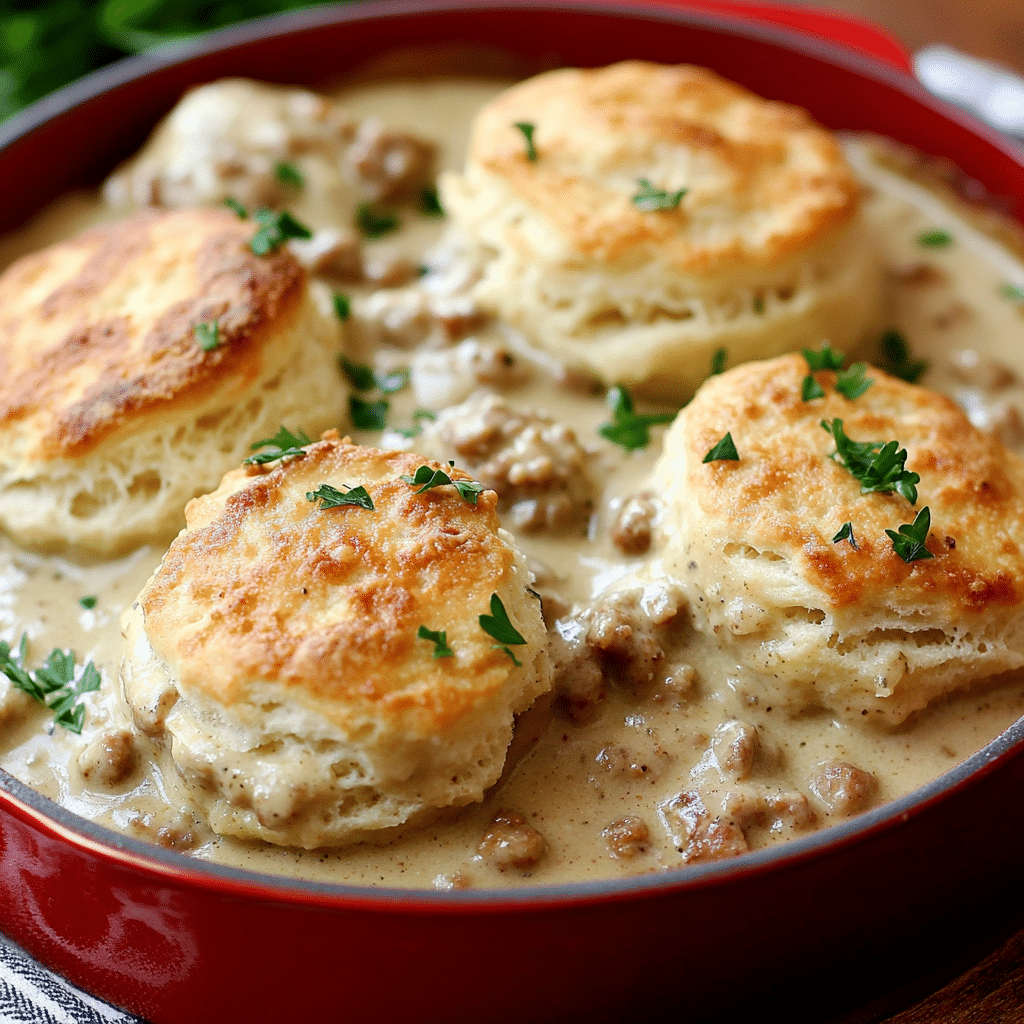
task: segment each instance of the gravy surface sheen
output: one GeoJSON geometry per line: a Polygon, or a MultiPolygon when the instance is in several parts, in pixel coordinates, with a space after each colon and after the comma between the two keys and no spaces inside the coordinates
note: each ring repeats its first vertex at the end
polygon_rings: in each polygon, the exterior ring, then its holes
{"type": "MultiPolygon", "coordinates": [[[[174,770],[160,751],[119,789],[88,788],[76,764],[80,753],[105,727],[124,719],[118,695],[119,619],[157,565],[163,551],[148,546],[118,561],[89,564],[26,552],[0,537],[0,636],[15,646],[27,632],[30,664],[38,664],[52,647],[69,648],[101,669],[103,687],[86,698],[87,717],[81,738],[53,726],[51,717],[0,679],[0,767],[76,813],[126,833],[185,850],[198,858],[312,880],[399,887],[510,886],[605,878],[671,869],[682,865],[679,794],[696,790],[713,811],[738,792],[753,801],[809,792],[807,781],[821,761],[847,762],[878,779],[876,802],[894,799],[935,778],[993,738],[1024,713],[1024,677],[1003,678],[932,705],[892,732],[840,720],[823,711],[793,715],[759,701],[736,666],[690,630],[669,654],[666,677],[648,689],[611,688],[594,716],[569,717],[548,697],[520,717],[503,776],[483,803],[443,813],[432,823],[340,849],[298,850],[215,837],[195,816],[174,770]],[[499,869],[476,852],[481,838],[499,811],[515,811],[543,836],[547,853],[528,870],[499,869]],[[743,782],[726,781],[714,753],[716,729],[733,720],[756,727],[761,749],[743,782]],[[625,820],[640,820],[647,833],[630,852],[615,846],[605,830],[625,820]],[[78,603],[86,594],[97,599],[92,609],[78,603]]],[[[1012,447],[1024,447],[1024,432],[1017,409],[1024,401],[1024,307],[1005,296],[1005,284],[1024,285],[1024,267],[1011,250],[979,228],[959,205],[875,159],[870,143],[853,138],[847,142],[853,166],[866,185],[865,210],[884,252],[890,279],[889,322],[931,366],[922,383],[959,400],[977,425],[998,431],[1012,447]],[[942,228],[955,241],[942,249],[921,246],[921,233],[942,228]]],[[[603,393],[569,388],[544,358],[527,350],[503,326],[491,324],[473,335],[510,346],[530,372],[527,381],[506,393],[511,404],[544,410],[573,429],[590,454],[598,490],[594,515],[580,535],[555,537],[513,529],[523,550],[540,567],[538,589],[556,591],[567,606],[584,606],[629,576],[642,592],[650,579],[644,558],[624,555],[609,538],[623,500],[644,489],[665,428],[656,426],[648,448],[627,454],[599,437],[597,427],[609,419],[603,393]]],[[[504,84],[459,80],[357,87],[339,94],[348,110],[437,141],[440,168],[460,168],[471,114],[504,84]]],[[[3,263],[111,215],[93,196],[66,197],[0,246],[3,263]]],[[[369,245],[418,258],[438,241],[445,222],[408,216],[402,234],[369,245]]],[[[752,814],[745,837],[752,849],[794,836],[810,826],[796,815],[752,814]]],[[[389,423],[407,426],[418,403],[408,389],[393,395],[389,423]]],[[[299,217],[329,223],[330,216],[301,199],[290,206],[299,217]]],[[[813,797],[808,805],[820,828],[837,819],[813,797]]],[[[402,365],[392,349],[378,358],[378,366],[402,365]]],[[[355,432],[356,440],[376,444],[380,433],[355,432]]],[[[370,289],[350,289],[355,301],[370,289]]]]}

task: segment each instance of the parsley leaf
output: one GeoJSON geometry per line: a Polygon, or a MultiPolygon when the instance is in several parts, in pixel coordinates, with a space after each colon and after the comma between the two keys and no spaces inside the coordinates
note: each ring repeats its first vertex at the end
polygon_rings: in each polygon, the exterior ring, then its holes
{"type": "Polygon", "coordinates": [[[478,619],[481,628],[489,635],[499,642],[495,647],[504,651],[512,660],[517,667],[521,667],[521,663],[507,645],[519,645],[526,644],[526,640],[511,623],[498,595],[493,593],[490,600],[490,615],[481,614],[478,619]]]}
{"type": "Polygon", "coordinates": [[[914,384],[929,367],[926,361],[912,359],[908,343],[900,331],[890,330],[883,334],[880,344],[882,358],[880,367],[891,375],[914,384]]]}
{"type": "Polygon", "coordinates": [[[417,634],[418,638],[430,641],[434,643],[435,647],[432,655],[435,659],[454,656],[454,652],[448,644],[446,631],[437,631],[431,630],[424,625],[420,625],[417,634]]]}
{"type": "Polygon", "coordinates": [[[369,510],[375,510],[371,497],[363,485],[342,491],[328,484],[322,484],[314,491],[306,493],[306,499],[311,502],[320,502],[318,509],[322,510],[344,506],[357,506],[369,510]]]}
{"type": "Polygon", "coordinates": [[[333,304],[334,312],[339,321],[344,321],[348,320],[351,314],[351,301],[349,297],[343,294],[337,292],[333,294],[333,304]]]}
{"type": "Polygon", "coordinates": [[[527,122],[516,122],[512,125],[521,132],[524,137],[526,145],[526,155],[529,162],[536,162],[538,158],[538,153],[534,141],[535,124],[527,122]]]}
{"type": "Polygon", "coordinates": [[[716,461],[739,461],[739,456],[730,432],[727,432],[720,441],[715,444],[703,458],[702,463],[706,464],[716,461]]]}
{"type": "Polygon", "coordinates": [[[620,386],[615,386],[608,392],[607,401],[612,413],[612,421],[599,426],[598,431],[601,436],[612,442],[621,446],[628,452],[645,447],[650,443],[650,426],[670,423],[675,417],[676,413],[646,414],[639,414],[635,412],[632,399],[627,390],[620,386]]]}
{"type": "Polygon", "coordinates": [[[350,384],[358,391],[366,391],[374,389],[376,385],[376,379],[372,369],[369,365],[355,364],[342,354],[339,358],[339,364],[350,384]]]}
{"type": "Polygon", "coordinates": [[[238,217],[243,220],[248,218],[248,210],[239,201],[230,196],[223,199],[223,205],[235,212],[238,217]]]}
{"type": "Polygon", "coordinates": [[[852,400],[860,396],[872,385],[872,381],[866,378],[866,363],[860,362],[851,365],[849,368],[838,372],[834,389],[848,399],[852,400]]]}
{"type": "Polygon", "coordinates": [[[374,239],[384,236],[396,230],[400,225],[399,217],[393,212],[378,206],[370,202],[364,202],[358,207],[355,218],[356,227],[365,238],[374,239]]]}
{"type": "MultiPolygon", "coordinates": [[[[426,465],[420,465],[413,476],[403,475],[399,478],[411,486],[421,485],[414,493],[419,494],[438,486],[450,485],[454,486],[459,494],[467,503],[475,505],[479,494],[486,489],[483,484],[475,481],[454,480],[440,468],[435,470],[426,465]]],[[[449,467],[454,467],[454,462],[449,461],[449,467]]]]}
{"type": "Polygon", "coordinates": [[[861,494],[876,492],[889,493],[895,490],[912,505],[916,503],[917,497],[916,485],[920,480],[919,475],[905,469],[907,450],[899,448],[899,441],[879,442],[855,442],[844,433],[842,419],[835,418],[830,425],[827,421],[821,421],[822,427],[833,436],[837,450],[828,457],[848,470],[861,484],[861,494]]]}
{"type": "Polygon", "coordinates": [[[1008,283],[1003,283],[999,289],[999,294],[1003,297],[1015,302],[1024,303],[1024,286],[1008,283]]]}
{"type": "Polygon", "coordinates": [[[832,539],[832,543],[838,543],[844,540],[848,540],[852,548],[858,550],[858,545],[855,539],[851,521],[846,521],[832,539]]]}
{"type": "Polygon", "coordinates": [[[677,208],[681,200],[687,193],[688,189],[683,189],[670,193],[663,189],[657,189],[647,178],[639,178],[638,183],[638,191],[630,200],[640,211],[651,212],[659,210],[669,210],[677,208]]]}
{"type": "Polygon", "coordinates": [[[727,348],[721,347],[714,352],[711,360],[709,377],[722,374],[725,370],[727,366],[727,348]]]}
{"type": "Polygon", "coordinates": [[[386,425],[386,418],[391,404],[384,398],[371,403],[354,395],[349,398],[350,413],[354,427],[361,430],[382,430],[386,425]]]}
{"type": "Polygon", "coordinates": [[[98,598],[96,596],[88,595],[80,598],[78,602],[83,609],[90,610],[95,608],[98,602],[98,598]]]}
{"type": "Polygon", "coordinates": [[[212,351],[218,347],[220,343],[219,338],[219,324],[217,320],[204,322],[195,325],[194,334],[200,347],[204,352],[208,352],[212,351]]]}
{"type": "Polygon", "coordinates": [[[831,370],[838,371],[843,368],[845,357],[843,353],[832,349],[827,340],[818,351],[807,349],[802,349],[802,353],[812,373],[821,370],[831,370]]]}
{"type": "Polygon", "coordinates": [[[91,662],[87,663],[77,681],[75,679],[75,658],[72,652],[53,649],[43,666],[33,671],[26,669],[27,635],[23,633],[17,660],[12,655],[11,648],[6,642],[0,641],[0,672],[10,680],[13,686],[49,708],[54,714],[55,723],[76,734],[81,734],[86,709],[78,701],[85,693],[97,690],[102,686],[100,673],[91,662]]]}
{"type": "Polygon", "coordinates": [[[947,248],[953,244],[954,239],[951,233],[944,229],[939,228],[930,230],[922,233],[917,236],[917,241],[919,245],[928,248],[947,248]]]}
{"type": "Polygon", "coordinates": [[[825,392],[813,376],[809,374],[803,378],[801,390],[801,396],[803,401],[807,402],[825,397],[825,392]]]}
{"type": "Polygon", "coordinates": [[[255,442],[251,446],[252,451],[265,447],[271,450],[246,458],[243,462],[247,465],[261,465],[284,458],[301,457],[305,455],[302,446],[312,443],[310,439],[302,430],[298,430],[294,433],[282,425],[277,434],[272,437],[255,442]]]}
{"type": "Polygon", "coordinates": [[[267,255],[274,251],[289,239],[307,239],[312,237],[312,230],[298,221],[287,211],[276,212],[265,209],[258,209],[254,216],[260,226],[249,242],[249,248],[255,254],[261,256],[267,255]]]}
{"type": "Polygon", "coordinates": [[[305,178],[301,171],[292,163],[282,161],[275,164],[275,176],[279,182],[287,186],[302,188],[305,184],[305,178]]]}
{"type": "Polygon", "coordinates": [[[934,556],[925,546],[930,527],[930,509],[926,506],[920,510],[912,524],[902,524],[897,531],[886,529],[886,534],[891,538],[893,549],[902,560],[908,564],[914,561],[933,558],[934,556]]]}
{"type": "Polygon", "coordinates": [[[432,187],[424,187],[420,192],[420,202],[419,206],[421,214],[431,217],[441,217],[445,216],[445,212],[440,202],[437,189],[432,187]]]}
{"type": "Polygon", "coordinates": [[[418,409],[413,412],[413,426],[408,428],[393,428],[400,435],[407,438],[412,438],[417,436],[423,431],[419,421],[424,419],[432,421],[436,420],[436,414],[430,410],[422,409],[418,409]]]}

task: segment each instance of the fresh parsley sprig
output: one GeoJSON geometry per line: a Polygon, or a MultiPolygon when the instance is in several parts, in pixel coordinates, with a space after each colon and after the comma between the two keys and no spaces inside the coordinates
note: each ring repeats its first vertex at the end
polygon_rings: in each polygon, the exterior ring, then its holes
{"type": "Polygon", "coordinates": [[[220,343],[219,334],[219,324],[217,320],[196,324],[194,328],[194,334],[200,347],[204,352],[208,352],[212,351],[218,347],[220,343]]]}
{"type": "Polygon", "coordinates": [[[311,229],[297,220],[289,211],[273,211],[266,209],[258,209],[253,217],[260,226],[249,242],[249,248],[255,255],[262,256],[272,253],[289,239],[310,239],[313,233],[311,229]]]}
{"type": "Polygon", "coordinates": [[[306,499],[311,502],[319,502],[318,508],[322,510],[345,506],[357,506],[372,511],[374,507],[371,497],[364,486],[348,487],[343,491],[329,484],[321,484],[313,492],[306,492],[306,499]]]}
{"type": "Polygon", "coordinates": [[[947,229],[937,228],[920,233],[917,237],[917,243],[923,247],[928,248],[940,249],[950,247],[954,241],[954,237],[947,229]]]}
{"type": "Polygon", "coordinates": [[[85,693],[99,690],[102,681],[100,674],[91,661],[86,664],[76,681],[75,676],[75,655],[70,651],[52,650],[44,665],[34,670],[26,669],[27,634],[22,634],[18,658],[13,657],[9,644],[0,640],[0,673],[4,674],[14,686],[51,710],[56,724],[73,733],[81,734],[86,709],[79,701],[85,693]]]}
{"type": "Polygon", "coordinates": [[[432,630],[421,624],[417,632],[417,637],[434,643],[434,648],[432,657],[436,659],[454,656],[454,651],[449,645],[447,639],[446,631],[438,631],[432,630]]]}
{"type": "Polygon", "coordinates": [[[930,509],[926,505],[917,515],[913,523],[900,525],[897,532],[889,529],[885,531],[892,541],[893,550],[906,564],[916,561],[935,557],[925,546],[930,528],[930,509]]]}
{"type": "Polygon", "coordinates": [[[841,352],[832,348],[829,342],[825,341],[820,349],[816,351],[806,348],[802,349],[802,353],[807,363],[811,373],[823,370],[841,371],[845,362],[845,355],[841,352]]]}
{"type": "Polygon", "coordinates": [[[536,162],[538,158],[538,153],[534,141],[535,124],[528,122],[516,122],[512,125],[523,134],[526,145],[526,156],[528,161],[532,162],[536,162]]]}
{"type": "MultiPolygon", "coordinates": [[[[454,486],[458,493],[467,503],[476,505],[479,494],[486,489],[483,484],[475,481],[467,481],[459,479],[452,479],[445,471],[438,469],[434,469],[426,465],[420,465],[412,476],[403,474],[400,478],[409,485],[419,487],[414,493],[419,494],[436,487],[448,485],[454,486]]],[[[448,466],[454,468],[454,462],[449,460],[448,466]]]]}
{"type": "Polygon", "coordinates": [[[836,378],[835,387],[836,391],[851,400],[860,396],[872,385],[872,381],[866,377],[866,364],[862,362],[852,364],[849,368],[839,371],[836,378]]]}
{"type": "Polygon", "coordinates": [[[801,389],[801,399],[806,402],[823,398],[825,397],[825,393],[822,387],[812,375],[808,374],[803,379],[801,389]]]}
{"type": "Polygon", "coordinates": [[[645,448],[650,442],[650,430],[652,426],[670,423],[675,417],[676,413],[642,414],[636,413],[633,401],[628,391],[624,387],[615,386],[608,392],[607,403],[612,413],[612,421],[601,425],[597,429],[601,436],[629,451],[645,448]]]}
{"type": "Polygon", "coordinates": [[[343,322],[348,320],[351,315],[351,299],[345,294],[334,292],[332,298],[334,313],[338,320],[343,322]]]}
{"type": "Polygon", "coordinates": [[[855,538],[853,529],[852,522],[846,521],[832,539],[833,544],[838,543],[844,540],[848,541],[854,550],[858,550],[858,545],[855,538]]]}
{"type": "Polygon", "coordinates": [[[410,439],[415,437],[422,433],[422,427],[421,420],[435,421],[437,417],[433,411],[425,409],[417,409],[412,413],[413,425],[407,428],[393,428],[395,432],[406,438],[410,439]]]}
{"type": "Polygon", "coordinates": [[[386,394],[392,394],[404,389],[410,382],[410,372],[408,368],[401,368],[378,376],[371,367],[367,365],[354,363],[343,355],[339,359],[339,364],[350,384],[358,391],[368,391],[377,389],[386,394]]]}
{"type": "Polygon", "coordinates": [[[301,430],[293,432],[282,425],[277,434],[272,437],[255,442],[251,446],[251,450],[256,451],[261,448],[268,448],[269,450],[249,457],[244,460],[245,465],[261,465],[281,459],[305,456],[303,446],[312,443],[310,438],[301,430]]]}
{"type": "Polygon", "coordinates": [[[420,197],[419,207],[420,211],[424,216],[433,217],[445,217],[445,211],[440,201],[437,189],[433,187],[425,187],[420,190],[420,197]]]}
{"type": "Polygon", "coordinates": [[[484,631],[498,642],[494,647],[504,651],[512,660],[517,668],[523,664],[516,658],[509,645],[523,645],[527,642],[510,621],[506,611],[498,595],[493,593],[490,600],[490,614],[481,614],[478,619],[480,626],[484,631]]]}
{"type": "Polygon", "coordinates": [[[727,432],[707,453],[702,460],[703,465],[716,461],[739,461],[739,456],[734,442],[731,436],[731,432],[727,432]]]}
{"type": "Polygon", "coordinates": [[[670,192],[656,187],[646,178],[638,178],[637,193],[632,196],[631,201],[638,209],[644,212],[649,212],[674,209],[678,207],[681,200],[687,193],[687,189],[680,189],[674,192],[670,192]]]}
{"type": "Polygon", "coordinates": [[[223,200],[223,205],[235,212],[238,217],[243,220],[248,219],[248,211],[244,205],[234,198],[229,196],[223,200]]]}
{"type": "Polygon", "coordinates": [[[355,224],[362,235],[370,240],[382,237],[398,229],[400,225],[398,214],[370,202],[364,202],[358,207],[355,217],[355,224]]]}
{"type": "Polygon", "coordinates": [[[295,188],[301,188],[306,184],[305,177],[295,164],[289,162],[281,161],[275,165],[275,176],[281,184],[295,188]]]}
{"type": "Polygon", "coordinates": [[[829,455],[831,459],[848,470],[860,483],[862,494],[875,492],[888,493],[895,491],[904,497],[913,506],[918,498],[916,484],[920,482],[920,475],[906,470],[905,465],[908,454],[895,440],[887,442],[855,442],[844,433],[842,420],[835,417],[830,424],[823,419],[820,424],[834,439],[837,450],[829,455]]]}
{"type": "Polygon", "coordinates": [[[367,401],[353,394],[349,398],[349,405],[352,422],[356,429],[365,430],[381,430],[385,428],[390,404],[385,398],[375,401],[367,401]]]}
{"type": "Polygon", "coordinates": [[[926,361],[913,359],[907,341],[901,333],[895,330],[889,330],[884,333],[880,341],[881,355],[880,367],[891,375],[914,384],[929,369],[926,361]]]}
{"type": "Polygon", "coordinates": [[[721,375],[726,369],[728,358],[727,348],[723,347],[719,347],[713,354],[711,359],[709,376],[721,375]]]}

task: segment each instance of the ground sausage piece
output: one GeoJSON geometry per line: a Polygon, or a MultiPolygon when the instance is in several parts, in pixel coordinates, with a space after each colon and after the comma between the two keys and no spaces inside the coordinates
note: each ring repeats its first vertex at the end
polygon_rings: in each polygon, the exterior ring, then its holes
{"type": "Polygon", "coordinates": [[[588,642],[600,653],[608,676],[614,681],[635,689],[653,680],[656,668],[664,657],[664,652],[654,633],[655,626],[640,607],[640,591],[621,591],[609,595],[593,608],[591,615],[588,642]]]}
{"type": "Polygon", "coordinates": [[[562,716],[580,724],[594,717],[594,708],[605,698],[605,685],[603,673],[594,655],[593,649],[586,643],[586,624],[576,619],[566,619],[558,623],[555,629],[549,633],[549,651],[554,665],[553,690],[555,697],[555,707],[562,716]]]}
{"type": "Polygon", "coordinates": [[[408,199],[431,182],[435,148],[432,143],[407,133],[387,129],[375,118],[369,118],[361,123],[346,155],[359,177],[367,186],[372,199],[386,201],[408,199]]]}
{"type": "Polygon", "coordinates": [[[610,856],[615,859],[629,859],[646,852],[650,837],[648,827],[641,818],[634,816],[626,816],[608,825],[601,833],[608,845],[610,856]]]}
{"type": "Polygon", "coordinates": [[[849,763],[832,761],[819,764],[809,783],[811,791],[833,811],[842,816],[854,815],[866,809],[873,801],[877,791],[877,780],[872,774],[849,763]]]}
{"type": "Polygon", "coordinates": [[[652,537],[652,527],[659,507],[650,492],[632,496],[624,502],[611,532],[612,540],[621,551],[628,555],[639,555],[648,551],[652,537]]]}
{"type": "Polygon", "coordinates": [[[103,732],[87,745],[78,758],[78,767],[84,779],[91,784],[107,787],[114,786],[124,781],[135,771],[139,758],[135,733],[126,727],[103,732]]]}
{"type": "Polygon", "coordinates": [[[546,844],[540,833],[526,822],[525,818],[517,812],[502,811],[495,815],[490,827],[481,840],[477,848],[478,854],[493,867],[502,872],[510,869],[525,870],[534,866],[546,852],[546,844]]]}
{"type": "Polygon", "coordinates": [[[498,495],[500,512],[507,514],[513,526],[532,531],[578,529],[585,525],[593,506],[593,486],[587,471],[588,456],[572,430],[540,410],[517,409],[496,395],[477,396],[440,413],[434,423],[425,424],[422,434],[413,440],[418,453],[441,460],[455,458],[457,464],[498,495]]]}
{"type": "Polygon", "coordinates": [[[738,780],[746,779],[751,774],[753,763],[759,747],[759,742],[756,728],[741,721],[733,720],[724,723],[717,728],[713,740],[713,750],[722,770],[738,780]]]}
{"type": "Polygon", "coordinates": [[[696,791],[686,791],[675,797],[664,806],[668,819],[678,821],[684,835],[672,828],[673,839],[680,846],[684,861],[688,863],[730,858],[749,851],[749,846],[742,830],[735,822],[712,817],[700,794],[696,791]]]}

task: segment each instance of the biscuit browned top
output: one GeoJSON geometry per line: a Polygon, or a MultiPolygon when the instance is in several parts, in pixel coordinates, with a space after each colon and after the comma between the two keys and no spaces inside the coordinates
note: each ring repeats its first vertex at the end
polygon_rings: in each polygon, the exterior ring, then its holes
{"type": "Polygon", "coordinates": [[[883,603],[888,607],[946,606],[952,613],[1018,603],[1024,596],[1024,462],[991,437],[978,431],[951,400],[869,368],[872,385],[853,401],[834,391],[835,373],[824,371],[814,374],[826,397],[806,402],[801,399],[801,383],[809,368],[802,357],[794,355],[745,365],[708,381],[672,427],[660,471],[683,501],[693,501],[705,520],[698,527],[710,537],[787,559],[794,571],[822,592],[833,607],[883,603]],[[915,507],[895,492],[862,494],[859,481],[829,456],[837,449],[821,422],[841,418],[846,435],[856,441],[898,441],[907,451],[906,469],[921,475],[915,507]],[[930,509],[931,527],[926,546],[935,557],[906,564],[896,553],[885,531],[910,522],[925,505],[930,509]],[[702,463],[705,456],[727,431],[732,435],[740,460],[702,463]],[[832,539],[846,522],[851,522],[857,547],[832,539]]]}
{"type": "Polygon", "coordinates": [[[258,258],[246,246],[258,226],[220,209],[200,209],[166,213],[145,213],[119,223],[98,227],[15,262],[0,278],[0,431],[10,456],[43,459],[84,454],[117,429],[146,415],[259,376],[261,348],[276,323],[298,307],[303,277],[296,260],[284,250],[258,258]],[[196,325],[217,321],[219,346],[204,352],[195,335],[196,325]]]}
{"type": "Polygon", "coordinates": [[[669,265],[694,274],[713,273],[728,265],[778,261],[808,245],[828,229],[848,219],[856,209],[858,186],[835,139],[802,109],[762,99],[706,69],[631,61],[600,69],[555,71],[536,76],[504,92],[480,112],[472,136],[470,162],[501,178],[533,208],[547,217],[579,252],[610,263],[656,249],[669,265]],[[687,191],[677,208],[644,212],[631,201],[643,177],[656,189],[687,191]],[[533,123],[537,160],[529,161],[524,138],[515,123],[533,123]]]}
{"type": "MultiPolygon", "coordinates": [[[[497,591],[515,620],[509,587],[524,595],[529,581],[514,571],[514,549],[499,535],[494,492],[485,490],[472,505],[447,484],[421,493],[400,478],[426,462],[419,456],[352,445],[330,431],[302,457],[288,460],[264,475],[229,472],[218,490],[188,503],[187,528],[172,544],[162,566],[141,596],[147,636],[182,688],[196,688],[229,707],[245,701],[248,682],[270,681],[285,686],[297,701],[349,730],[364,723],[429,735],[443,730],[505,684],[513,663],[477,621],[497,591]],[[373,510],[352,506],[322,509],[306,498],[325,482],[339,489],[364,485],[372,499],[373,510]],[[453,657],[433,658],[434,644],[417,636],[420,625],[446,634],[453,657]]],[[[469,479],[462,472],[444,466],[454,479],[469,479]]]]}

